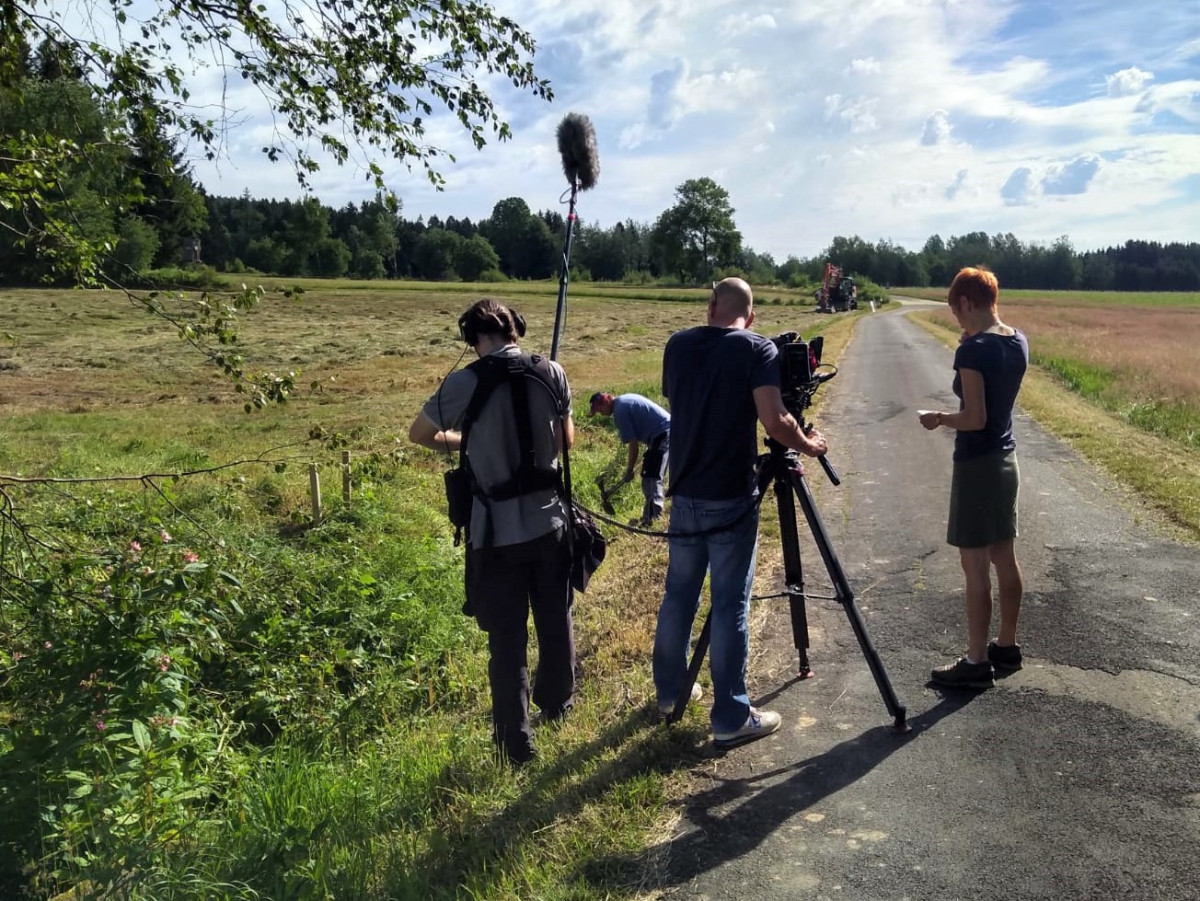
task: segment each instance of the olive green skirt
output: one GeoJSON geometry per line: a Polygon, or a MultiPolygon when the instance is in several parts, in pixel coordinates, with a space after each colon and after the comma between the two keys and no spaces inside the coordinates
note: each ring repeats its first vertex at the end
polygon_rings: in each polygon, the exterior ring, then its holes
{"type": "Polygon", "coordinates": [[[962,461],[954,461],[947,533],[947,543],[962,548],[977,548],[1017,537],[1019,473],[1015,450],[962,461]]]}

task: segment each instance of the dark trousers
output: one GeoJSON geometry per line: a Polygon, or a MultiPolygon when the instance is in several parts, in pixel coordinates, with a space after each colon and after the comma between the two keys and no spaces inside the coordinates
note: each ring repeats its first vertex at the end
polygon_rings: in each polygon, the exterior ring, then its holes
{"type": "Polygon", "coordinates": [[[565,530],[558,530],[528,542],[495,548],[467,550],[466,585],[469,607],[488,637],[494,742],[510,758],[521,763],[532,756],[532,732],[529,719],[528,618],[531,609],[540,657],[531,698],[549,719],[563,716],[573,706],[575,655],[571,609],[570,563],[565,530]]]}

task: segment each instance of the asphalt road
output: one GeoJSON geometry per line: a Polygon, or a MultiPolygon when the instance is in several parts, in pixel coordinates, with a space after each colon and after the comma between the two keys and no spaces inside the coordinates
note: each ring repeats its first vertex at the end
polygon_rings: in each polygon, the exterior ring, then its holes
{"type": "MultiPolygon", "coordinates": [[[[759,601],[765,633],[752,647],[751,677],[758,704],[783,714],[780,733],[722,755],[713,752],[672,836],[659,848],[664,896],[674,899],[1067,899],[1200,900],[1200,549],[1160,537],[1117,486],[1021,413],[1016,420],[1021,477],[1019,556],[1027,583],[1021,630],[1026,667],[985,692],[945,692],[928,685],[929,670],[966,647],[958,551],[944,544],[953,433],[920,429],[917,408],[953,409],[951,352],[896,310],[865,317],[826,394],[821,423],[844,484],[836,489],[811,465],[807,481],[913,730],[897,736],[841,605],[829,600],[809,601],[814,680],[797,681],[786,601],[759,601]]],[[[828,576],[803,525],[800,544],[810,594],[832,594],[828,576]]],[[[763,541],[758,590],[779,590],[778,549],[763,541]]]]}

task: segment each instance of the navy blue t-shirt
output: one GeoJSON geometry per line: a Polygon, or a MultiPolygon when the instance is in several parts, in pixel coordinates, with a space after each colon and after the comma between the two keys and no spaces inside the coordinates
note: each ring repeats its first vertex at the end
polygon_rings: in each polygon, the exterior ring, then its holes
{"type": "Polygon", "coordinates": [[[723,500],[753,496],[756,486],[755,463],[758,452],[758,417],[752,391],[766,385],[779,386],[778,350],[770,340],[747,330],[702,326],[675,333],[666,344],[663,360],[663,394],[669,399],[671,416],[670,483],[668,494],[706,500],[723,500]]]}
{"type": "Polygon", "coordinates": [[[1026,336],[1018,329],[1010,336],[983,332],[964,339],[955,353],[953,392],[959,397],[961,410],[963,396],[960,369],[979,371],[983,377],[987,418],[985,427],[978,431],[957,431],[953,459],[960,462],[994,453],[1013,450],[1016,444],[1012,428],[1012,411],[1028,364],[1029,352],[1026,336]]]}

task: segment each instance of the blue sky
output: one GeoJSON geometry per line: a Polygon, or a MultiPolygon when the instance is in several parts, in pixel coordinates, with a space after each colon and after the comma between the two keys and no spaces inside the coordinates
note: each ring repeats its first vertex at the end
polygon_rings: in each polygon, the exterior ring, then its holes
{"type": "MultiPolygon", "coordinates": [[[[533,33],[538,43],[537,66],[556,91],[553,103],[535,100],[497,82],[493,98],[513,128],[513,139],[475,152],[450,116],[434,118],[430,137],[459,157],[441,168],[448,186],[434,192],[420,171],[385,161],[390,185],[402,199],[405,215],[485,217],[501,198],[521,195],[533,209],[556,208],[565,185],[554,130],[567,111],[588,114],[598,134],[601,169],[599,185],[580,196],[580,217],[605,226],[627,219],[650,222],[672,203],[675,188],[688,178],[711,177],[728,190],[746,244],[777,257],[816,255],[836,234],[890,240],[915,250],[933,233],[1011,232],[1024,240],[1051,241],[1066,233],[1079,250],[1105,246],[1131,238],[1196,241],[1200,233],[1200,0],[1017,2],[969,0],[811,0],[779,3],[706,0],[502,0],[494,5],[533,33]]],[[[196,163],[196,176],[212,193],[296,198],[300,193],[290,169],[265,162],[259,150],[270,131],[268,112],[252,92],[229,95],[244,123],[229,133],[219,165],[196,163]]],[[[372,195],[360,169],[330,165],[314,181],[316,196],[336,206],[372,195]]]]}

